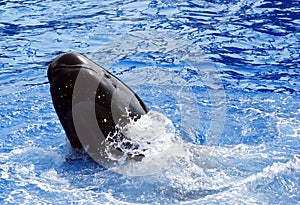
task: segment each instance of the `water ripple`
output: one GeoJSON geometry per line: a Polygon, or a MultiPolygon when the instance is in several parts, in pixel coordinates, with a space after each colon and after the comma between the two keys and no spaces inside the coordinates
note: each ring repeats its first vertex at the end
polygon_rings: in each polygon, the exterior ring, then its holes
{"type": "Polygon", "coordinates": [[[299,131],[300,55],[300,4],[298,0],[283,1],[275,0],[153,0],[149,1],[119,0],[98,1],[94,0],[66,1],[17,0],[19,1],[0,1],[0,106],[1,110],[0,117],[0,200],[9,203],[92,203],[123,204],[142,203],[165,204],[238,203],[277,203],[296,204],[299,200],[299,131]],[[52,59],[62,52],[71,50],[81,52],[94,60],[121,78],[140,94],[149,107],[165,113],[172,121],[184,140],[196,139],[184,155],[173,160],[169,170],[156,176],[140,177],[120,176],[94,164],[88,157],[71,151],[52,105],[46,74],[47,67],[52,59]],[[210,111],[216,106],[226,106],[226,119],[219,147],[207,146],[205,140],[212,116],[210,111]],[[209,60],[219,73],[222,83],[205,86],[201,74],[186,61],[186,56],[198,63],[201,72],[208,68],[201,62],[209,60]],[[214,105],[208,97],[208,90],[224,86],[226,97],[222,105],[214,105]],[[182,119],[181,109],[186,112],[186,120],[182,119]]]}

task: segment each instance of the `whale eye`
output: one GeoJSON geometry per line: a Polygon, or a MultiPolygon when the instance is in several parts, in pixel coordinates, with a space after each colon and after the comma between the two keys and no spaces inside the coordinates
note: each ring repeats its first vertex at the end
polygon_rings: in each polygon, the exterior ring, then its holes
{"type": "Polygon", "coordinates": [[[109,79],[112,77],[106,73],[104,73],[104,76],[109,79]]]}

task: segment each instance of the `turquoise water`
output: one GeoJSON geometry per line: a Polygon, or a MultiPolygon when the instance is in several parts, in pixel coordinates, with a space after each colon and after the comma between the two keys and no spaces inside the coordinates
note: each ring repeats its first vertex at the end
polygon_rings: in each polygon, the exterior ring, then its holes
{"type": "Polygon", "coordinates": [[[297,204],[300,200],[300,63],[300,16],[300,3],[296,1],[217,0],[195,1],[78,1],[0,1],[0,98],[1,102],[0,125],[0,204],[63,204],[68,203],[91,204],[283,204],[297,204]],[[52,105],[46,73],[48,65],[55,56],[66,51],[77,51],[89,57],[116,75],[136,91],[150,109],[162,113],[172,121],[176,130],[175,135],[184,151],[174,149],[174,158],[160,155],[155,158],[164,168],[145,176],[131,176],[108,170],[95,163],[86,154],[77,154],[72,151],[52,105]]]}

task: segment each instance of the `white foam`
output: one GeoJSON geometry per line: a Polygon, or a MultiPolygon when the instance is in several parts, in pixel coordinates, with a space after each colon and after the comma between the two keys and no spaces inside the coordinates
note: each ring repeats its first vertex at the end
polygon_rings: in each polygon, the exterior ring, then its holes
{"type": "MultiPolygon", "coordinates": [[[[139,120],[133,121],[125,127],[122,131],[123,134],[130,139],[134,143],[139,145],[138,153],[145,155],[139,163],[133,160],[123,161],[117,166],[112,168],[112,170],[126,175],[135,176],[142,176],[154,174],[161,172],[171,166],[174,158],[178,159],[179,158],[186,155],[186,149],[184,145],[180,140],[176,138],[176,132],[172,122],[167,117],[160,113],[155,111],[151,111],[146,114],[142,116],[139,120]]],[[[133,150],[121,150],[124,152],[131,153],[133,150]]],[[[124,158],[120,159],[124,160],[124,158]]]]}
{"type": "Polygon", "coordinates": [[[161,113],[155,111],[151,111],[146,114],[142,116],[139,120],[133,121],[122,130],[123,134],[134,142],[134,143],[139,144],[139,148],[145,156],[152,156],[160,153],[166,150],[171,145],[175,138],[175,129],[171,121],[161,113]]]}

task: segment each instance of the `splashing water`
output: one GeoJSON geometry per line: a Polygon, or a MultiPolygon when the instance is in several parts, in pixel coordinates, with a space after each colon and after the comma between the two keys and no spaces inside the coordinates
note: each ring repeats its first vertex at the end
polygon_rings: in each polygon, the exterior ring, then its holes
{"type": "Polygon", "coordinates": [[[83,1],[4,1],[0,3],[0,13],[3,17],[0,23],[1,59],[0,68],[0,129],[0,204],[58,204],[71,203],[94,204],[299,204],[300,176],[300,123],[299,22],[299,1],[244,0],[138,1],[97,0],[83,1]],[[138,138],[147,150],[142,161],[123,161],[112,170],[101,167],[85,154],[71,151],[52,105],[46,75],[46,69],[50,61],[61,52],[70,50],[79,52],[86,55],[124,81],[143,99],[150,109],[161,113],[173,122],[175,133],[168,120],[159,114],[153,113],[130,127],[128,134],[138,138]],[[162,142],[149,147],[142,138],[147,135],[153,141],[155,136],[162,142]],[[221,102],[216,94],[225,91],[225,97],[221,102]],[[222,80],[210,82],[216,72],[222,80]],[[225,118],[213,110],[227,111],[225,118]],[[213,102],[208,95],[217,97],[213,102]],[[153,132],[152,125],[160,128],[153,132]],[[149,129],[145,134],[140,130],[149,129]]]}
{"type": "MultiPolygon", "coordinates": [[[[172,122],[167,117],[160,113],[155,111],[150,111],[146,114],[142,115],[140,119],[136,120],[131,120],[131,122],[119,131],[126,137],[116,143],[113,144],[114,147],[120,148],[123,153],[122,157],[118,158],[118,163],[114,167],[110,167],[111,170],[130,176],[139,176],[155,174],[160,172],[168,167],[169,159],[178,155],[182,155],[180,149],[175,149],[179,145],[175,136],[175,129],[172,122]],[[130,160],[126,160],[128,155],[144,155],[139,162],[130,160]],[[122,145],[127,143],[128,138],[132,144],[137,144],[138,148],[132,149],[132,146],[128,147],[122,145]]],[[[116,157],[109,155],[111,160],[116,160],[116,157]]]]}
{"type": "Polygon", "coordinates": [[[158,112],[154,111],[149,111],[149,112],[136,121],[133,121],[120,131],[130,139],[133,139],[133,142],[139,144],[139,149],[143,150],[142,154],[146,156],[152,156],[159,153],[164,152],[173,141],[175,136],[175,129],[172,122],[166,117],[162,114],[158,112]]]}

